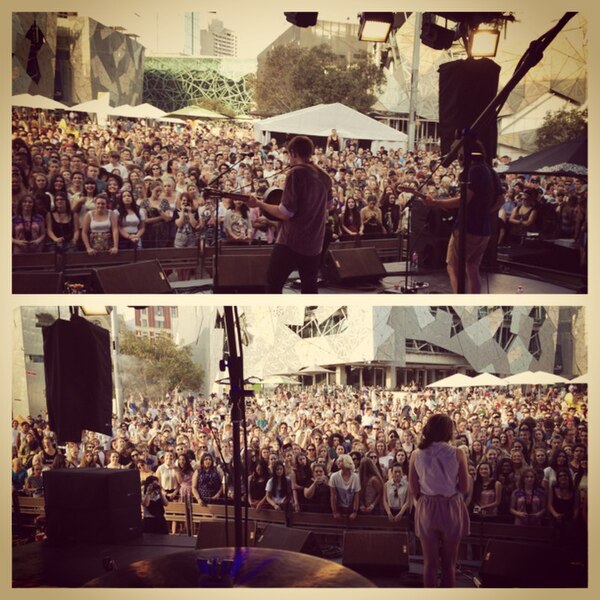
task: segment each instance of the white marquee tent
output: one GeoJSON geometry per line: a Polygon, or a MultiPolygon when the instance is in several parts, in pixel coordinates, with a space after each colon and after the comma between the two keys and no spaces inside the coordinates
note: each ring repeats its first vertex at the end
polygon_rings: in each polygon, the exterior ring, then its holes
{"type": "Polygon", "coordinates": [[[321,104],[254,122],[255,138],[266,143],[272,133],[279,133],[298,134],[312,136],[326,137],[330,134],[332,129],[336,129],[338,136],[343,139],[349,139],[370,140],[374,142],[396,142],[401,149],[406,147],[407,135],[340,103],[321,104]]]}

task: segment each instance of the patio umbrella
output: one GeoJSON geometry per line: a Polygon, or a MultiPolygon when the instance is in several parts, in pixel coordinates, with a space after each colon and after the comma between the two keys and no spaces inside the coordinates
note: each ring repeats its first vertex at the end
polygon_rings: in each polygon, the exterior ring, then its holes
{"type": "Polygon", "coordinates": [[[456,373],[452,375],[444,378],[433,383],[428,385],[427,387],[441,388],[446,387],[470,387],[473,383],[473,378],[465,374],[460,373],[456,373]]]}
{"type": "Polygon", "coordinates": [[[534,372],[530,371],[526,371],[521,373],[515,374],[504,378],[505,382],[512,385],[551,385],[557,383],[568,383],[569,380],[559,375],[542,371],[538,371],[534,372]]]}
{"type": "Polygon", "coordinates": [[[296,379],[287,375],[270,375],[262,380],[262,385],[300,385],[300,382],[296,379]]]}
{"type": "Polygon", "coordinates": [[[571,380],[570,383],[575,384],[586,384],[590,381],[589,380],[588,374],[583,374],[571,380]]]}
{"type": "Polygon", "coordinates": [[[321,366],[317,365],[313,365],[307,367],[301,368],[298,372],[299,375],[312,375],[313,381],[313,386],[316,380],[316,376],[320,374],[326,374],[326,381],[328,384],[328,373],[335,373],[335,370],[331,370],[321,366]]]}
{"type": "MultiPolygon", "coordinates": [[[[247,385],[251,385],[255,384],[260,383],[263,381],[258,377],[254,376],[250,376],[250,377],[244,379],[244,384],[247,385]]],[[[218,379],[214,382],[223,385],[230,385],[230,381],[229,377],[218,379]]]]}
{"type": "Polygon", "coordinates": [[[174,117],[186,119],[200,119],[223,120],[228,119],[228,117],[220,113],[197,106],[191,105],[164,115],[166,117],[174,117]]]}
{"type": "Polygon", "coordinates": [[[588,140],[587,135],[580,138],[568,141],[534,153],[530,155],[511,162],[502,172],[506,173],[527,174],[546,174],[572,176],[582,178],[587,178],[588,172],[588,140]]]}
{"type": "Polygon", "coordinates": [[[69,110],[69,107],[53,99],[40,95],[34,95],[25,93],[12,96],[12,105],[14,106],[32,108],[36,108],[48,110],[69,110]]]}
{"type": "Polygon", "coordinates": [[[476,376],[472,378],[472,385],[483,386],[506,386],[507,384],[505,380],[493,374],[489,373],[481,373],[476,376]]]}

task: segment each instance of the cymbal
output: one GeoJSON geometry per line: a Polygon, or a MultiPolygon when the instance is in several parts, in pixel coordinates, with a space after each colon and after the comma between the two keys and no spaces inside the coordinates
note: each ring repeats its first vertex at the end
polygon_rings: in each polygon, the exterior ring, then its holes
{"type": "Polygon", "coordinates": [[[128,566],[105,574],[88,582],[84,587],[119,587],[123,588],[154,587],[184,588],[209,587],[375,587],[368,579],[347,568],[328,560],[301,553],[265,548],[241,548],[237,553],[234,547],[177,552],[156,559],[137,561],[128,566]]]}

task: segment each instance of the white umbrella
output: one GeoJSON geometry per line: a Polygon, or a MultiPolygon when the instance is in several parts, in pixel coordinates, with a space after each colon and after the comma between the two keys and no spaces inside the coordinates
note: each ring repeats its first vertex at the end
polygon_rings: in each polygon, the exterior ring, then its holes
{"type": "MultiPolygon", "coordinates": [[[[245,379],[244,380],[244,385],[251,385],[259,383],[263,382],[262,381],[259,377],[253,376],[251,376],[245,379]]],[[[225,377],[214,381],[217,383],[223,385],[230,385],[230,381],[229,377],[225,377]]]]}
{"type": "Polygon", "coordinates": [[[34,95],[26,93],[12,96],[12,105],[14,106],[32,108],[36,108],[48,110],[69,110],[69,107],[53,99],[40,95],[34,95]]]}
{"type": "Polygon", "coordinates": [[[491,373],[481,373],[476,376],[472,378],[472,385],[483,386],[506,386],[507,384],[505,380],[491,373]]]}
{"type": "Polygon", "coordinates": [[[567,383],[570,381],[559,375],[542,371],[538,371],[534,372],[530,371],[526,371],[521,373],[515,374],[505,378],[504,381],[509,384],[514,385],[549,385],[559,383],[567,383]]]}
{"type": "Polygon", "coordinates": [[[141,119],[144,118],[151,118],[151,119],[163,117],[166,113],[160,109],[157,108],[148,103],[133,106],[126,104],[112,108],[109,108],[107,114],[117,116],[141,119]]]}
{"type": "Polygon", "coordinates": [[[300,385],[300,382],[296,379],[292,377],[285,375],[270,375],[262,380],[262,385],[284,385],[282,384],[291,385],[300,385]]]}
{"type": "Polygon", "coordinates": [[[314,366],[305,367],[301,368],[297,373],[304,375],[315,375],[327,373],[335,373],[335,371],[318,365],[312,365],[314,366]]]}
{"type": "Polygon", "coordinates": [[[571,380],[570,383],[575,384],[587,384],[589,381],[588,375],[587,373],[579,376],[571,380]]]}
{"type": "Polygon", "coordinates": [[[460,373],[456,373],[452,375],[437,381],[431,384],[428,384],[428,387],[440,388],[447,387],[467,387],[472,385],[473,379],[469,376],[465,374],[460,373]]]}

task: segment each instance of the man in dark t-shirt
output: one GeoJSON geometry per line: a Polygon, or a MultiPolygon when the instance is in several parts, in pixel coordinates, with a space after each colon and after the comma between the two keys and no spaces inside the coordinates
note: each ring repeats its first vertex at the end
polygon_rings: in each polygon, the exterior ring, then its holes
{"type": "MultiPolygon", "coordinates": [[[[498,210],[505,200],[498,175],[493,170],[486,161],[483,146],[477,142],[468,176],[466,219],[466,253],[465,260],[467,287],[466,292],[475,294],[481,292],[481,281],[479,268],[490,238],[492,213],[498,210]]],[[[449,242],[446,259],[448,273],[453,292],[458,293],[459,251],[459,234],[461,226],[458,218],[449,242]]],[[[451,198],[435,199],[427,195],[421,196],[426,205],[440,207],[446,209],[460,207],[460,194],[451,198]]]]}
{"type": "Polygon", "coordinates": [[[302,293],[318,293],[317,279],[321,253],[325,234],[327,212],[332,202],[332,181],[330,176],[322,169],[311,162],[314,147],[312,141],[304,136],[295,136],[288,144],[291,167],[287,176],[280,205],[271,205],[252,197],[248,201],[248,206],[252,207],[257,206],[282,222],[272,254],[267,275],[267,293],[281,293],[287,278],[294,269],[298,270],[300,276],[302,293]]]}

